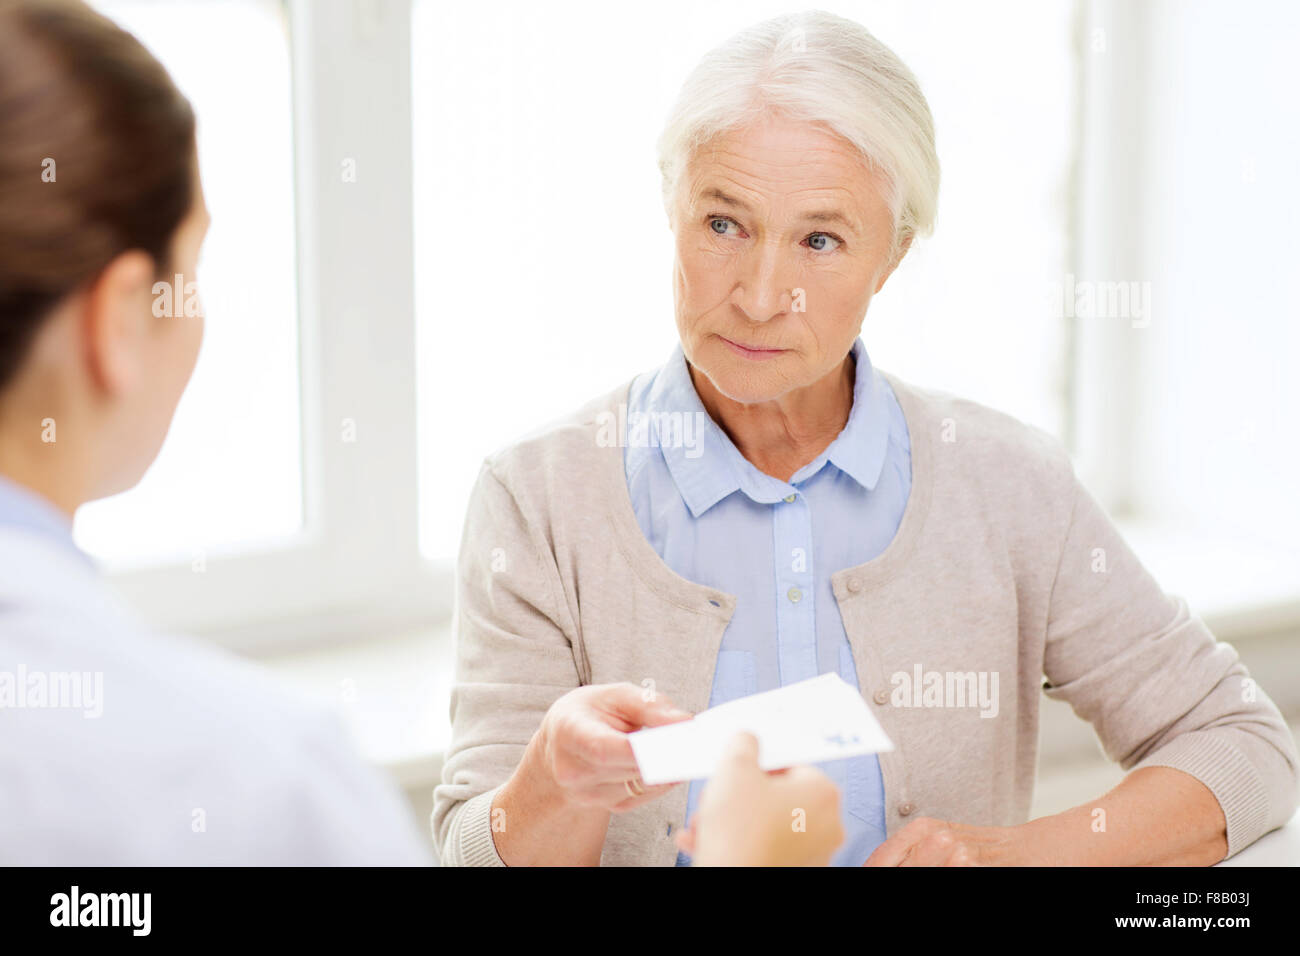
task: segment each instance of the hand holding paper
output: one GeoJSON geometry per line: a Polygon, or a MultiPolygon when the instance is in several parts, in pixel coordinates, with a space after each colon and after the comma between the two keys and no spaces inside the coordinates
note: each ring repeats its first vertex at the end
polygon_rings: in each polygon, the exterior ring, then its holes
{"type": "Polygon", "coordinates": [[[644,783],[650,785],[711,777],[736,732],[751,732],[759,742],[759,767],[768,771],[894,749],[892,744],[858,691],[832,672],[784,687],[734,700],[702,712],[691,720],[637,731],[628,736],[644,783]]]}
{"type": "Polygon", "coordinates": [[[687,829],[677,831],[676,846],[691,858],[691,866],[827,866],[846,835],[841,819],[839,789],[827,775],[814,767],[800,766],[778,773],[766,773],[758,766],[758,741],[750,734],[738,734],[731,740],[716,772],[702,792],[699,805],[687,829]],[[794,827],[791,820],[797,817],[803,825],[794,827]]]}

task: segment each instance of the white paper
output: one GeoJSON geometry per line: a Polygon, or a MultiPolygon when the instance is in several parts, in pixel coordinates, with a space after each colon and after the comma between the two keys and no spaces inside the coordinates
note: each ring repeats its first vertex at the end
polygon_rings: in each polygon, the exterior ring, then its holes
{"type": "Polygon", "coordinates": [[[833,672],[770,691],[739,698],[702,712],[690,720],[634,732],[628,736],[645,785],[710,778],[730,741],[741,730],[754,734],[759,743],[759,767],[770,770],[892,750],[892,744],[859,692],[833,672]]]}

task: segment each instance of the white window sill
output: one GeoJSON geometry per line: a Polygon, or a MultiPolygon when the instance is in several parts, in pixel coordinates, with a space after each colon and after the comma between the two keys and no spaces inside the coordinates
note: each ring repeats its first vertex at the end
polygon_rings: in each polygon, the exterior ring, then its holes
{"type": "Polygon", "coordinates": [[[433,787],[451,735],[449,712],[454,660],[454,642],[448,625],[379,636],[310,649],[301,649],[258,658],[256,662],[271,669],[293,688],[336,709],[364,757],[388,771],[404,789],[433,787]]]}
{"type": "Polygon", "coordinates": [[[1122,535],[1165,591],[1184,598],[1193,612],[1201,616],[1220,640],[1234,643],[1260,632],[1300,631],[1300,547],[1284,548],[1237,534],[1156,524],[1140,520],[1115,521],[1122,535]]]}

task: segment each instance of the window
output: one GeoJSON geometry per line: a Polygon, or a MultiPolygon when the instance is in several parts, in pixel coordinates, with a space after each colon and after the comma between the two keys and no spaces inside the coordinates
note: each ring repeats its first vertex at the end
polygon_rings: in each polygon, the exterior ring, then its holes
{"type": "Polygon", "coordinates": [[[139,490],[87,508],[76,529],[82,543],[110,559],[116,583],[156,626],[207,634],[230,647],[264,652],[282,646],[367,634],[448,616],[449,580],[430,577],[417,550],[412,301],[409,7],[405,3],[323,4],[309,1],[105,0],[100,7],[142,37],[171,71],[198,111],[200,160],[214,222],[200,271],[208,319],[207,341],[163,455],[139,490]]]}
{"type": "Polygon", "coordinates": [[[79,545],[112,566],[202,561],[208,556],[284,539],[302,529],[302,493],[292,118],[288,39],[281,6],[269,0],[154,2],[147,0],[101,0],[95,6],[137,35],[164,64],[196,110],[201,171],[213,221],[200,266],[200,289],[206,312],[205,339],[196,370],[159,458],[136,489],[81,508],[75,525],[79,545]]]}
{"type": "MultiPolygon", "coordinates": [[[[455,5],[429,0],[324,4],[302,0],[98,0],[158,53],[198,109],[201,159],[214,225],[200,273],[209,319],[200,366],[159,461],[138,490],[83,509],[76,532],[83,545],[110,561],[126,594],[160,625],[208,633],[237,648],[363,634],[449,618],[455,557],[468,493],[483,455],[665,360],[676,343],[670,277],[672,243],[661,201],[654,142],[683,78],[707,49],[786,4],[665,0],[643,16],[603,3],[455,5]]],[[[1271,101],[1251,91],[1294,88],[1297,66],[1281,42],[1298,24],[1260,31],[1251,5],[1055,1],[1004,3],[995,17],[975,4],[861,1],[832,7],[867,26],[915,71],[934,111],[943,176],[936,234],[912,250],[869,311],[863,335],[875,363],[905,379],[999,407],[1066,440],[1085,482],[1113,512],[1164,585],[1204,608],[1298,606],[1300,513],[1290,506],[1298,452],[1288,437],[1300,394],[1283,361],[1296,352],[1297,304],[1283,277],[1299,251],[1287,227],[1297,212],[1295,123],[1273,121],[1271,101]],[[1084,283],[1149,283],[1151,317],[1082,315],[1071,295],[1084,283]]]]}
{"type": "MultiPolygon", "coordinates": [[[[670,0],[637,17],[606,3],[463,5],[416,0],[413,18],[417,304],[420,374],[421,547],[431,558],[454,558],[467,496],[483,455],[665,360],[676,342],[670,279],[672,241],[661,201],[654,143],[683,79],[705,51],[754,21],[788,11],[786,3],[728,4],[670,0]]],[[[875,364],[912,381],[986,401],[1060,434],[1066,414],[1064,326],[1045,313],[1068,256],[1067,202],[1073,143],[1072,2],[1014,4],[1014,13],[992,17],[978,4],[837,3],[834,11],[862,22],[914,69],[935,115],[943,174],[937,234],[917,245],[871,306],[862,335],[875,364]]]]}
{"type": "Polygon", "coordinates": [[[1276,627],[1300,615],[1300,515],[1294,499],[1300,452],[1294,437],[1300,389],[1292,368],[1300,349],[1300,301],[1289,279],[1300,251],[1292,224],[1300,214],[1300,147],[1294,106],[1259,91],[1294,89],[1300,82],[1300,68],[1286,40],[1300,28],[1300,15],[1292,6],[1206,0],[1200,3],[1089,4],[1081,45],[1088,127],[1102,131],[1082,143],[1080,279],[1115,288],[1127,287],[1146,305],[1143,314],[1093,311],[1075,318],[1077,456],[1085,482],[1105,500],[1155,577],[1210,619],[1239,627],[1276,627]]]}
{"type": "Polygon", "coordinates": [[[1133,477],[1135,510],[1169,521],[1193,521],[1225,529],[1255,528],[1260,539],[1293,546],[1300,538],[1300,510],[1295,501],[1295,477],[1300,474],[1300,444],[1295,440],[1300,388],[1294,369],[1300,350],[1300,294],[1290,279],[1300,259],[1300,239],[1293,225],[1300,214],[1300,135],[1293,106],[1288,120],[1279,122],[1278,103],[1258,90],[1300,88],[1300,67],[1286,38],[1300,35],[1300,12],[1290,5],[1268,7],[1272,22],[1266,31],[1241,7],[1213,0],[1190,5],[1157,4],[1158,67],[1179,83],[1152,85],[1154,127],[1148,133],[1152,167],[1169,171],[1152,182],[1149,196],[1149,256],[1153,306],[1150,326],[1130,331],[1144,338],[1141,365],[1145,401],[1133,477]],[[1235,68],[1223,70],[1219,58],[1226,58],[1235,68]]]}

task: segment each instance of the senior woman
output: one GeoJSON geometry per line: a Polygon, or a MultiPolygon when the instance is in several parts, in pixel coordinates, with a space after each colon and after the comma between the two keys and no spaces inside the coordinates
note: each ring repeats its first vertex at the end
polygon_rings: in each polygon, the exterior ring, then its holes
{"type": "Polygon", "coordinates": [[[485,461],[469,507],[458,572],[458,674],[452,705],[454,733],[432,819],[445,864],[685,864],[701,784],[643,787],[626,735],[738,697],[833,671],[862,691],[897,749],[823,766],[839,788],[844,839],[832,863],[1210,864],[1235,853],[1291,816],[1297,800],[1296,745],[1275,706],[1181,600],[1164,595],[1075,476],[1066,452],[1045,434],[981,405],[913,387],[874,368],[858,336],[871,300],[935,216],[939,175],[930,110],[909,69],[859,25],[823,13],[773,20],[744,31],[705,57],[687,80],[660,141],[660,166],[675,247],[674,290],[680,345],[666,364],[485,461]],[[1072,811],[1027,822],[1035,775],[1039,698],[1044,692],[1092,723],[1108,756],[1130,772],[1113,791],[1072,811]]]}

